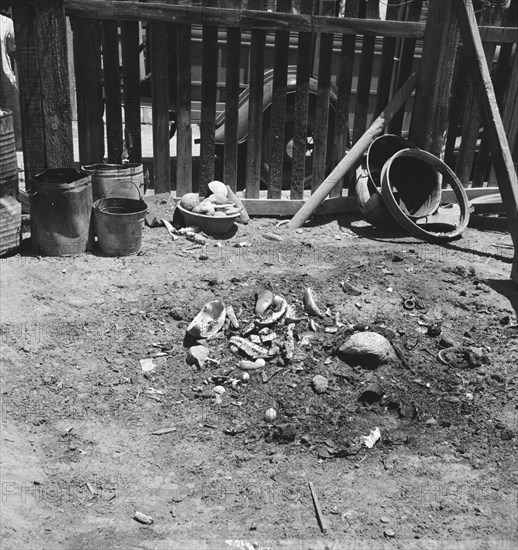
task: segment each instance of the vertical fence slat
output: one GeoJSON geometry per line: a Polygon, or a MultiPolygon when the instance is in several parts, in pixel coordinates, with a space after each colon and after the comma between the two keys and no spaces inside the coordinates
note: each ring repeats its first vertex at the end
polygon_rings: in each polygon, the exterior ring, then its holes
{"type": "MultiPolygon", "coordinates": [[[[379,115],[388,103],[390,96],[392,79],[394,70],[394,59],[396,48],[397,38],[393,37],[385,37],[383,40],[381,60],[381,67],[378,79],[378,84],[374,119],[379,115]]],[[[400,0],[388,0],[386,16],[386,20],[397,20],[400,10],[400,0]]]]}
{"type": "Polygon", "coordinates": [[[72,129],[72,119],[68,73],[67,40],[66,19],[62,2],[40,0],[36,5],[36,34],[37,38],[44,124],[49,130],[46,134],[45,144],[46,164],[48,168],[71,167],[74,161],[72,129]]]}
{"type": "Polygon", "coordinates": [[[108,162],[117,164],[122,162],[123,144],[122,117],[121,103],[122,101],[121,90],[121,80],[119,54],[118,24],[114,21],[103,21],[103,68],[105,95],[106,115],[107,153],[108,162]]]}
{"type": "Polygon", "coordinates": [[[467,76],[467,66],[463,47],[459,46],[455,59],[454,66],[452,84],[452,94],[449,123],[447,133],[444,156],[444,162],[453,169],[455,168],[455,149],[462,121],[462,117],[466,100],[466,88],[465,83],[467,76]]]}
{"type": "Polygon", "coordinates": [[[178,44],[178,56],[177,60],[178,68],[178,90],[177,121],[178,125],[177,146],[176,194],[179,196],[192,191],[192,141],[191,118],[191,26],[182,24],[177,26],[178,44]]]}
{"type": "Polygon", "coordinates": [[[483,187],[485,183],[488,176],[488,172],[490,165],[490,154],[488,144],[486,139],[483,134],[481,141],[480,146],[478,151],[473,175],[472,186],[475,187],[483,187]]]}
{"type": "Polygon", "coordinates": [[[152,112],[153,132],[153,159],[154,189],[155,193],[170,193],[170,156],[169,133],[169,88],[167,38],[167,24],[154,22],[149,24],[149,31],[151,46],[152,112]]]}
{"type": "Polygon", "coordinates": [[[226,72],[225,103],[225,127],[224,150],[224,181],[234,192],[237,188],[238,152],[238,111],[239,89],[240,56],[241,44],[241,32],[239,28],[227,28],[226,72]]]}
{"type": "MultiPolygon", "coordinates": [[[[464,186],[469,185],[479,132],[482,125],[482,118],[477,104],[475,95],[474,84],[470,78],[466,91],[468,98],[464,108],[462,131],[462,136],[455,169],[456,174],[464,186]]],[[[494,17],[493,12],[497,11],[486,9],[481,12],[480,25],[494,25],[498,24],[500,17],[494,17]]],[[[485,52],[486,58],[491,64],[496,50],[496,44],[486,44],[484,48],[485,52]]]]}
{"type": "MultiPolygon", "coordinates": [[[[215,139],[214,141],[217,92],[218,50],[217,36],[218,32],[218,28],[214,26],[209,26],[205,25],[203,29],[202,64],[202,97],[200,131],[201,138],[200,147],[200,161],[199,192],[201,196],[206,196],[209,183],[214,180],[215,172],[215,139]]],[[[211,5],[207,1],[206,4],[211,5]]]]}
{"type": "MultiPolygon", "coordinates": [[[[518,128],[518,54],[515,54],[514,58],[514,62],[511,74],[509,87],[507,91],[507,96],[503,112],[503,118],[504,128],[506,132],[511,153],[512,155],[514,153],[517,140],[518,128]]],[[[515,165],[518,161],[518,159],[514,157],[515,165]]]]}
{"type": "MultiPolygon", "coordinates": [[[[395,89],[400,89],[404,82],[408,79],[412,72],[416,43],[416,39],[404,39],[402,42],[400,58],[398,72],[395,89]]],[[[412,0],[407,6],[406,21],[419,21],[422,9],[423,0],[412,0]]],[[[404,116],[404,108],[395,114],[392,120],[389,124],[389,132],[395,134],[399,135],[402,131],[404,116]]]]}
{"type": "MultiPolygon", "coordinates": [[[[372,74],[376,36],[364,35],[363,37],[358,80],[357,97],[354,121],[353,136],[354,143],[364,134],[367,127],[367,119],[370,95],[370,87],[372,74]]],[[[367,9],[367,18],[375,18],[379,19],[379,0],[368,0],[367,9]]]]}
{"type": "MultiPolygon", "coordinates": [[[[514,145],[517,138],[516,133],[517,118],[518,114],[516,110],[518,99],[516,87],[518,77],[516,64],[517,56],[515,52],[514,59],[514,67],[510,68],[512,57],[512,48],[517,46],[510,44],[501,45],[494,77],[493,81],[498,105],[501,113],[504,113],[506,96],[507,89],[507,101],[514,101],[514,114],[509,122],[514,122],[514,132],[511,130],[507,131],[506,121],[504,117],[504,128],[507,133],[510,150],[516,166],[518,158],[515,154],[514,145]],[[514,84],[514,95],[510,92],[514,84]],[[510,131],[513,135],[508,135],[510,131]]],[[[509,8],[504,12],[501,23],[502,26],[518,26],[518,0],[512,0],[509,8]]],[[[488,182],[488,186],[494,186],[498,185],[494,165],[490,171],[488,182]]]]}
{"type": "MultiPolygon", "coordinates": [[[[312,61],[312,42],[313,38],[311,33],[301,32],[298,35],[298,52],[296,86],[296,96],[294,108],[293,138],[292,159],[291,190],[290,195],[291,199],[299,199],[303,198],[305,180],[307,141],[308,109],[309,109],[309,84],[312,61]]],[[[311,13],[312,6],[310,1],[301,0],[301,11],[304,13],[311,13]]]]}
{"type": "Polygon", "coordinates": [[[450,98],[453,74],[453,61],[456,54],[459,39],[459,35],[453,2],[432,2],[427,15],[423,51],[410,127],[410,138],[416,145],[437,156],[441,156],[445,142],[450,106],[450,98]]]}
{"type": "Polygon", "coordinates": [[[316,111],[316,120],[314,136],[313,162],[312,181],[312,192],[322,183],[326,176],[329,121],[329,106],[331,75],[331,63],[333,43],[333,34],[322,34],[320,44],[318,83],[318,93],[316,111]]]}
{"type": "Polygon", "coordinates": [[[30,176],[44,171],[46,167],[45,148],[45,138],[43,112],[41,102],[41,86],[39,76],[39,68],[36,39],[35,14],[34,4],[30,3],[14,2],[13,7],[13,15],[17,45],[18,77],[20,89],[20,100],[23,134],[24,164],[26,175],[26,185],[29,190],[32,182],[30,176]]]}
{"type": "Polygon", "coordinates": [[[246,198],[259,198],[262,154],[262,132],[264,71],[265,49],[265,43],[266,33],[262,30],[252,30],[250,60],[250,91],[248,125],[247,155],[246,164],[246,198]]]}
{"type": "MultiPolygon", "coordinates": [[[[275,47],[272,106],[270,113],[270,129],[271,141],[269,155],[269,169],[268,198],[275,199],[281,199],[282,186],[285,175],[284,170],[286,106],[287,80],[289,45],[289,31],[276,31],[275,36],[275,47]]],[[[290,0],[278,0],[277,11],[290,12],[290,0]]]]}
{"type": "Polygon", "coordinates": [[[73,40],[76,83],[79,155],[81,164],[87,164],[102,163],[104,159],[104,133],[103,112],[104,108],[101,75],[100,22],[83,19],[73,19],[73,26],[74,35],[73,40]]]}
{"type": "MultiPolygon", "coordinates": [[[[349,112],[355,53],[356,36],[352,35],[343,35],[342,40],[339,73],[337,81],[338,91],[335,119],[335,134],[332,165],[335,167],[345,154],[350,141],[349,112]]],[[[359,7],[359,0],[348,0],[345,5],[344,14],[345,17],[358,17],[359,7]]],[[[340,196],[343,182],[341,179],[330,194],[333,196],[340,196]]]]}
{"type": "MultiPolygon", "coordinates": [[[[501,46],[493,78],[492,76],[497,102],[500,110],[502,111],[505,92],[510,82],[509,65],[511,59],[513,44],[504,44],[501,46]]],[[[473,170],[473,176],[472,187],[483,187],[486,183],[486,178],[488,178],[488,185],[497,185],[491,165],[490,153],[485,130],[482,135],[478,153],[477,153],[473,170]]],[[[502,26],[514,26],[518,25],[517,13],[518,1],[512,0],[511,7],[504,12],[501,22],[502,26]]]]}
{"type": "Polygon", "coordinates": [[[121,22],[122,65],[123,71],[123,88],[124,108],[125,130],[125,144],[129,162],[141,162],[142,154],[141,132],[140,93],[140,77],[139,54],[140,41],[139,30],[139,22],[121,22]]]}

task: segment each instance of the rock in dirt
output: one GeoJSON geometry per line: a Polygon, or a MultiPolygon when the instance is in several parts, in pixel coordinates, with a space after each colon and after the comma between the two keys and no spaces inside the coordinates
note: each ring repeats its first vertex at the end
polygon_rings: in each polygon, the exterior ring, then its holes
{"type": "Polygon", "coordinates": [[[289,424],[277,427],[276,432],[275,430],[274,438],[279,441],[286,442],[292,442],[295,440],[297,432],[296,426],[293,424],[289,424]]]}
{"type": "Polygon", "coordinates": [[[153,358],[148,358],[144,359],[141,359],[140,362],[142,372],[146,372],[145,373],[153,371],[156,367],[156,364],[153,358]]]}
{"type": "Polygon", "coordinates": [[[358,288],[351,284],[346,281],[342,281],[341,280],[340,285],[345,293],[352,296],[360,296],[363,292],[358,288]]]}
{"type": "Polygon", "coordinates": [[[394,538],[395,536],[395,531],[392,529],[388,529],[390,528],[386,529],[385,528],[384,533],[385,537],[390,538],[394,538]]]}
{"type": "Polygon", "coordinates": [[[312,380],[312,386],[315,392],[315,393],[320,394],[325,392],[328,388],[329,383],[328,382],[327,378],[321,375],[316,375],[312,380]]]}
{"type": "Polygon", "coordinates": [[[338,350],[340,356],[346,362],[355,365],[360,365],[369,368],[375,368],[384,363],[396,358],[395,351],[387,338],[375,332],[361,332],[349,336],[338,350]]]}
{"type": "Polygon", "coordinates": [[[190,348],[188,352],[186,361],[190,365],[194,365],[199,368],[203,368],[206,362],[209,357],[209,349],[202,345],[198,345],[190,348]]]}
{"type": "Polygon", "coordinates": [[[142,524],[146,525],[150,525],[154,522],[153,518],[149,516],[138,511],[136,511],[133,517],[133,519],[142,524]]]}

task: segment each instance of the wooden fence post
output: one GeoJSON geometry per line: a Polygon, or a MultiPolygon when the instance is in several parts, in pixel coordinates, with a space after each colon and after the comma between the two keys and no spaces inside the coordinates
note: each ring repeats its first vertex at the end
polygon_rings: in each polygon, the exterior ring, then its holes
{"type": "Polygon", "coordinates": [[[74,51],[74,59],[76,82],[79,158],[82,165],[102,163],[104,159],[104,124],[103,120],[104,104],[102,82],[101,57],[101,22],[79,18],[74,18],[72,22],[74,51]]]}
{"type": "Polygon", "coordinates": [[[63,0],[40,0],[36,2],[25,0],[18,0],[14,5],[14,17],[16,26],[20,73],[22,121],[26,167],[29,174],[33,174],[41,169],[72,166],[74,161],[72,130],[72,119],[68,73],[66,21],[63,0]]]}
{"type": "Polygon", "coordinates": [[[18,81],[20,93],[20,102],[22,122],[23,145],[26,186],[29,190],[31,186],[31,175],[44,171],[46,167],[44,122],[41,98],[41,86],[39,76],[39,63],[37,49],[35,14],[34,4],[26,0],[21,0],[13,4],[13,17],[15,28],[17,50],[18,81]]]}
{"type": "Polygon", "coordinates": [[[456,9],[459,26],[464,47],[468,55],[468,59],[475,84],[475,89],[489,148],[491,153],[499,187],[506,212],[511,236],[514,244],[515,254],[511,276],[516,283],[518,283],[518,180],[496,99],[493,86],[471,0],[456,0],[453,4],[456,9]]]}
{"type": "Polygon", "coordinates": [[[420,65],[419,79],[413,111],[410,129],[410,139],[418,146],[435,155],[440,156],[445,143],[449,112],[451,87],[453,75],[455,54],[458,42],[458,29],[454,11],[454,4],[449,0],[430,0],[426,24],[422,57],[420,65]]]}
{"type": "Polygon", "coordinates": [[[167,25],[163,23],[150,23],[149,28],[150,32],[151,48],[152,108],[153,153],[154,161],[154,193],[169,193],[171,189],[170,174],[169,114],[169,85],[167,39],[167,25]]]}

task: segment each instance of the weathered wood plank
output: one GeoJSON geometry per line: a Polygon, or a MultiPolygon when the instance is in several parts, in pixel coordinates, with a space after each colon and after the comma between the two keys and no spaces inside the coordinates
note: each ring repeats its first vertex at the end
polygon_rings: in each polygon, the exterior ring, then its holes
{"type": "Polygon", "coordinates": [[[250,69],[250,88],[248,122],[247,156],[246,163],[246,198],[257,198],[259,195],[261,171],[262,149],[262,123],[263,113],[262,109],[263,99],[264,71],[265,41],[266,35],[264,30],[253,30],[251,38],[250,69]]]}
{"type": "Polygon", "coordinates": [[[467,76],[465,57],[462,46],[460,45],[455,56],[452,83],[452,94],[449,123],[447,133],[444,154],[444,161],[450,168],[455,169],[455,149],[457,145],[457,137],[461,132],[462,118],[466,101],[465,86],[467,76]]]}
{"type": "MultiPolygon", "coordinates": [[[[243,203],[247,211],[250,216],[266,216],[270,217],[283,216],[293,216],[303,205],[305,201],[301,199],[243,199],[243,203]]],[[[316,212],[317,215],[326,214],[332,214],[352,212],[358,212],[358,207],[357,202],[355,197],[336,197],[325,200],[316,212]]]]}
{"type": "MultiPolygon", "coordinates": [[[[291,191],[291,199],[297,199],[302,198],[304,189],[306,175],[308,123],[309,117],[309,82],[312,64],[312,46],[313,38],[312,34],[301,31],[298,35],[298,50],[295,104],[289,108],[293,108],[293,125],[291,191]]],[[[302,0],[301,5],[301,11],[305,14],[311,13],[312,3],[307,0],[302,0]]]]}
{"type": "Polygon", "coordinates": [[[114,164],[122,163],[123,145],[122,109],[121,78],[119,51],[118,24],[114,21],[103,21],[103,60],[106,115],[107,153],[108,162],[114,164]]]}
{"type": "MultiPolygon", "coordinates": [[[[211,26],[203,26],[203,33],[202,60],[202,99],[200,129],[200,163],[199,190],[200,196],[206,196],[208,193],[208,183],[214,180],[215,172],[215,142],[214,138],[215,130],[216,105],[217,93],[218,48],[217,39],[218,28],[211,26]]],[[[209,6],[213,5],[213,0],[205,0],[204,5],[209,6]]]]}
{"type": "MultiPolygon", "coordinates": [[[[511,153],[515,152],[515,148],[518,134],[518,53],[514,57],[514,61],[508,88],[505,105],[503,113],[503,121],[511,153]]],[[[514,160],[518,163],[518,158],[514,160]]]]}
{"type": "MultiPolygon", "coordinates": [[[[139,32],[139,22],[121,22],[122,69],[123,75],[123,92],[124,106],[125,134],[125,146],[129,162],[141,162],[142,154],[141,132],[140,93],[140,77],[139,54],[140,41],[139,32]]],[[[119,5],[125,5],[124,2],[119,5]]]]}
{"type": "MultiPolygon", "coordinates": [[[[286,105],[289,40],[289,31],[276,31],[275,38],[275,50],[272,101],[269,120],[271,141],[269,155],[269,166],[268,199],[280,199],[283,181],[285,176],[284,171],[285,139],[286,105]]],[[[287,0],[278,0],[277,11],[289,11],[291,2],[287,0]]]]}
{"type": "MultiPolygon", "coordinates": [[[[189,24],[209,24],[221,27],[239,27],[243,29],[261,29],[270,31],[287,30],[294,32],[323,32],[355,35],[366,34],[418,39],[423,38],[425,25],[417,22],[406,22],[343,18],[286,14],[272,18],[271,13],[244,9],[243,10],[211,8],[196,6],[156,3],[140,3],[135,1],[119,3],[113,0],[65,0],[67,14],[75,16],[102,20],[107,19],[128,21],[155,20],[163,22],[189,24]]],[[[511,27],[492,28],[482,27],[480,31],[484,42],[505,43],[516,43],[516,29],[511,27]]],[[[419,0],[412,0],[412,4],[419,0]]]]}
{"type": "Polygon", "coordinates": [[[450,102],[450,96],[454,65],[451,61],[455,59],[458,40],[458,33],[457,24],[452,3],[439,1],[430,3],[427,18],[424,44],[419,74],[419,82],[416,93],[410,128],[410,138],[416,145],[437,156],[441,156],[445,142],[448,121],[450,102]]]}
{"type": "Polygon", "coordinates": [[[203,30],[202,95],[200,130],[200,172],[199,191],[201,196],[205,196],[208,191],[208,184],[215,178],[215,142],[214,138],[215,126],[217,91],[217,28],[213,27],[205,26],[203,30]]]}
{"type": "Polygon", "coordinates": [[[104,132],[103,113],[104,109],[101,72],[100,23],[95,21],[80,19],[72,19],[72,26],[74,34],[73,39],[76,85],[79,153],[80,162],[84,165],[100,163],[104,162],[104,132]]]}
{"type": "Polygon", "coordinates": [[[297,73],[296,96],[295,103],[293,107],[294,112],[293,123],[292,160],[291,189],[291,195],[293,199],[301,198],[303,193],[306,174],[307,131],[309,102],[309,81],[311,66],[311,46],[312,38],[310,33],[300,33],[298,41],[298,52],[297,73]]]}
{"type": "MultiPolygon", "coordinates": [[[[342,40],[339,72],[337,80],[338,93],[337,98],[335,118],[335,135],[332,161],[332,165],[336,165],[345,154],[348,146],[350,146],[349,110],[355,53],[355,49],[356,37],[344,34],[342,40]]],[[[359,12],[359,0],[349,0],[345,5],[345,17],[357,17],[359,12]]],[[[340,180],[330,194],[333,196],[340,196],[344,182],[340,180]]]]}
{"type": "Polygon", "coordinates": [[[153,168],[155,193],[169,193],[171,188],[170,175],[169,115],[169,87],[167,38],[167,24],[154,22],[149,25],[151,59],[152,99],[153,143],[153,155],[154,159],[153,168]]]}
{"type": "MultiPolygon", "coordinates": [[[[364,35],[362,42],[362,51],[360,61],[356,103],[353,132],[353,142],[357,142],[365,132],[367,125],[367,118],[370,95],[370,88],[374,58],[375,42],[375,36],[364,35]]],[[[368,0],[367,7],[367,18],[379,17],[379,0],[368,0]]]]}
{"type": "Polygon", "coordinates": [[[231,187],[234,192],[237,188],[238,160],[238,112],[239,90],[240,55],[241,47],[241,32],[239,28],[230,28],[227,30],[226,75],[225,98],[225,132],[224,155],[224,182],[231,187]]]}
{"type": "Polygon", "coordinates": [[[321,35],[318,83],[318,93],[316,109],[313,156],[313,161],[312,182],[311,186],[313,191],[317,188],[324,179],[326,174],[328,145],[330,145],[328,138],[329,122],[329,107],[331,76],[331,65],[333,42],[333,35],[327,34],[321,35]]]}
{"type": "Polygon", "coordinates": [[[35,6],[35,23],[42,108],[43,118],[45,126],[45,150],[46,168],[70,167],[74,162],[72,128],[72,119],[68,71],[67,40],[66,20],[62,0],[40,0],[35,6]]]}
{"type": "Polygon", "coordinates": [[[176,187],[177,193],[184,194],[188,192],[192,192],[192,140],[191,117],[191,29],[190,25],[178,25],[177,36],[178,34],[178,56],[177,60],[178,68],[178,90],[177,119],[178,128],[177,139],[177,156],[176,187]]]}
{"type": "MultiPolygon", "coordinates": [[[[376,97],[376,104],[374,116],[377,117],[389,100],[391,89],[391,84],[393,80],[394,65],[394,61],[397,39],[394,37],[383,37],[381,61],[381,69],[378,80],[378,85],[376,97]]],[[[401,5],[400,0],[388,0],[386,16],[386,20],[397,20],[400,12],[401,5]]]]}
{"type": "MultiPolygon", "coordinates": [[[[475,93],[473,89],[473,82],[470,78],[465,84],[466,88],[467,101],[464,107],[462,130],[462,137],[458,153],[455,169],[456,174],[465,187],[469,184],[476,152],[476,146],[481,125],[481,115],[475,97],[475,93]]],[[[502,15],[502,8],[497,9],[490,9],[489,7],[481,12],[481,22],[485,24],[497,25],[502,15]]],[[[496,44],[486,44],[484,48],[486,60],[492,63],[496,48],[496,44]]]]}
{"type": "MultiPolygon", "coordinates": [[[[395,84],[395,90],[399,89],[402,85],[412,73],[416,43],[415,38],[405,38],[401,45],[401,51],[399,57],[399,61],[398,72],[395,84]]],[[[407,5],[406,22],[413,23],[419,21],[422,9],[423,0],[414,0],[407,5]]],[[[402,130],[404,117],[404,110],[401,111],[395,115],[389,126],[389,133],[400,135],[402,130]]]]}
{"type": "Polygon", "coordinates": [[[17,60],[18,72],[17,76],[20,90],[20,100],[23,135],[24,165],[26,174],[26,184],[28,191],[31,187],[31,175],[43,172],[46,168],[45,143],[45,129],[41,99],[41,86],[39,76],[39,65],[36,38],[35,12],[33,3],[15,2],[13,6],[13,16],[17,47],[17,60]]]}
{"type": "MultiPolygon", "coordinates": [[[[509,84],[510,71],[509,66],[511,59],[513,44],[506,43],[501,46],[494,74],[492,77],[497,103],[501,113],[503,111],[505,92],[509,84]]],[[[494,169],[492,169],[489,149],[485,133],[483,132],[480,145],[476,160],[473,177],[473,186],[476,187],[496,184],[494,169]]],[[[510,9],[506,10],[502,19],[503,26],[512,26],[516,27],[518,24],[518,4],[517,0],[512,0],[510,9]]]]}
{"type": "Polygon", "coordinates": [[[515,254],[511,276],[516,283],[518,283],[518,180],[496,99],[480,36],[477,25],[472,3],[467,0],[455,0],[454,5],[456,9],[458,23],[464,47],[470,56],[471,67],[473,76],[479,84],[476,88],[478,104],[483,118],[483,122],[494,165],[495,171],[515,250],[515,254]]]}

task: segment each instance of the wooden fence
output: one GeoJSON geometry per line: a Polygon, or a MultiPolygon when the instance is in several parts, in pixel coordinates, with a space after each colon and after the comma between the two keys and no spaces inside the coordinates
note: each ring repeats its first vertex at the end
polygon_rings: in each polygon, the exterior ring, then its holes
{"type": "MultiPolygon", "coordinates": [[[[374,115],[378,114],[420,61],[420,51],[428,62],[434,57],[421,48],[426,32],[432,32],[424,21],[423,1],[381,0],[386,6],[386,20],[380,19],[380,0],[320,0],[206,0],[195,2],[166,0],[145,2],[106,0],[65,0],[65,9],[72,23],[80,163],[121,162],[125,147],[129,161],[142,161],[140,39],[139,22],[147,22],[147,48],[151,75],[153,138],[153,175],[155,192],[169,192],[172,182],[178,196],[196,189],[206,194],[208,183],[218,175],[234,189],[245,188],[246,198],[259,199],[261,188],[267,188],[267,199],[280,199],[282,190],[288,188],[291,199],[303,199],[305,187],[316,188],[350,145],[362,135],[374,115]],[[193,174],[192,141],[192,35],[200,26],[202,35],[200,145],[199,174],[193,174]],[[222,30],[226,41],[224,65],[225,107],[224,133],[218,126],[216,107],[218,84],[222,85],[218,62],[222,30]],[[247,103],[240,102],[240,47],[243,35],[249,36],[249,83],[247,103]],[[268,88],[265,84],[265,51],[268,35],[274,43],[273,70],[268,88]],[[170,164],[170,110],[176,112],[176,163],[170,164]],[[290,44],[297,40],[296,72],[288,66],[290,44]],[[340,51],[338,64],[331,62],[338,44],[340,51]],[[265,95],[271,92],[271,101],[265,106],[265,95]],[[246,140],[241,136],[244,116],[246,140]],[[105,152],[104,128],[106,124],[107,148],[105,152]]],[[[438,110],[433,149],[440,148],[465,185],[482,186],[494,181],[480,117],[462,48],[458,48],[455,59],[450,59],[451,75],[438,74],[433,98],[426,97],[427,89],[415,98],[416,121],[412,134],[419,146],[423,144],[422,109],[431,102],[438,110]],[[446,89],[447,98],[435,97],[446,89]]],[[[517,0],[513,0],[510,10],[486,7],[479,12],[480,31],[493,75],[511,150],[516,152],[517,102],[517,0]]],[[[410,106],[390,123],[389,131],[398,134],[408,129],[410,106]]],[[[332,194],[339,197],[343,191],[341,185],[332,194]]],[[[433,64],[421,72],[438,71],[433,64]]]]}

